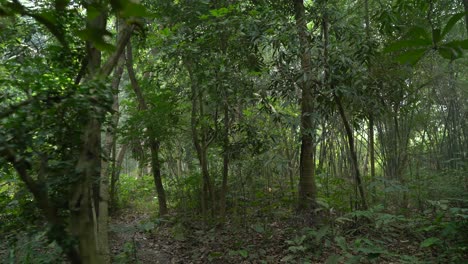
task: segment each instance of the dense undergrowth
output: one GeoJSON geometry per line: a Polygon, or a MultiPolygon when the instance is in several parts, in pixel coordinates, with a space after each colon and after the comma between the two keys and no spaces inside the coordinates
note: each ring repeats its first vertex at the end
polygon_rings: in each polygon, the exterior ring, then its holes
{"type": "MultiPolygon", "coordinates": [[[[324,198],[319,199],[320,209],[316,212],[320,220],[311,224],[305,217],[296,214],[292,202],[283,196],[270,190],[256,192],[251,202],[235,192],[231,196],[229,214],[224,222],[217,218],[205,219],[194,210],[198,205],[192,194],[173,188],[169,195],[178,195],[177,203],[172,204],[173,213],[163,219],[155,215],[157,209],[150,175],[139,178],[123,175],[120,184],[119,207],[114,209],[110,232],[128,234],[116,242],[119,246],[114,251],[114,263],[148,263],[139,257],[139,251],[161,252],[153,247],[164,248],[175,263],[278,263],[463,263],[468,258],[468,201],[463,199],[424,200],[420,205],[425,209],[407,208],[400,210],[391,203],[375,205],[368,210],[345,211],[336,209],[343,202],[324,198]],[[116,224],[116,219],[120,219],[121,224],[116,224]]],[[[11,196],[3,188],[1,222],[2,239],[1,252],[3,263],[61,263],[63,259],[60,249],[55,243],[49,243],[43,222],[32,205],[31,197],[18,195],[11,196]]]]}

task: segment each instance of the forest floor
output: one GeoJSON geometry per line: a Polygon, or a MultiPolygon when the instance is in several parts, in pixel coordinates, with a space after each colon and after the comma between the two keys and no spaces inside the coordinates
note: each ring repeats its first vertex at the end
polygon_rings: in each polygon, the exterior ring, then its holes
{"type": "Polygon", "coordinates": [[[264,224],[250,225],[239,228],[229,222],[210,229],[204,228],[202,222],[191,221],[182,223],[178,220],[158,221],[151,220],[150,215],[127,212],[113,219],[111,225],[111,248],[115,263],[146,263],[150,264],[183,263],[415,263],[410,260],[415,256],[421,257],[429,252],[419,250],[419,241],[406,237],[404,233],[397,232],[389,236],[385,242],[386,248],[378,247],[368,244],[368,240],[362,239],[360,247],[354,246],[358,240],[356,236],[352,234],[343,239],[349,250],[340,247],[332,239],[319,239],[315,245],[305,241],[303,237],[297,235],[302,226],[290,221],[268,221],[264,224]],[[398,257],[408,258],[408,262],[398,257]]]}
{"type": "MultiPolygon", "coordinates": [[[[461,248],[462,255],[455,256],[456,250],[444,253],[429,243],[443,243],[432,236],[427,239],[419,234],[416,221],[388,214],[376,214],[374,218],[358,225],[348,220],[338,225],[338,221],[309,228],[299,218],[287,217],[251,217],[247,220],[238,216],[230,218],[222,225],[206,224],[200,219],[196,220],[191,216],[170,215],[162,219],[154,218],[149,213],[124,210],[111,218],[110,229],[110,246],[114,264],[118,264],[227,263],[322,263],[330,264],[355,263],[468,263],[459,260],[468,260],[468,254],[461,248]]],[[[0,263],[68,263],[61,257],[58,248],[47,242],[46,231],[31,236],[21,231],[15,235],[18,239],[13,249],[0,239],[0,263]]],[[[434,233],[434,227],[430,227],[429,233],[434,233]]]]}
{"type": "Polygon", "coordinates": [[[110,237],[112,253],[115,257],[116,262],[159,264],[174,263],[277,263],[284,257],[284,242],[287,237],[285,233],[287,229],[281,227],[279,223],[275,222],[268,224],[276,232],[267,234],[262,227],[256,226],[257,232],[252,228],[235,228],[228,223],[211,229],[204,229],[202,222],[189,225],[185,224],[166,222],[155,226],[148,215],[122,215],[112,221],[111,228],[112,232],[110,237]]]}

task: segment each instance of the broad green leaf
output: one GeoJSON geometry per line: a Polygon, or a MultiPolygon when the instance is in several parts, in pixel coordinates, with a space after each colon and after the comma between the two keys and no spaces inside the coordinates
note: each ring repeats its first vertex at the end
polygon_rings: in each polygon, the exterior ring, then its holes
{"type": "Polygon", "coordinates": [[[120,14],[121,16],[125,18],[132,17],[148,17],[152,15],[143,5],[136,3],[128,2],[121,11],[120,14]]]}
{"type": "Polygon", "coordinates": [[[422,27],[416,26],[414,26],[409,29],[407,35],[406,33],[406,38],[411,39],[426,39],[424,40],[432,41],[431,34],[422,27]]]}
{"type": "Polygon", "coordinates": [[[239,254],[240,255],[245,258],[248,257],[249,254],[247,250],[243,249],[237,251],[239,254]]]}
{"type": "Polygon", "coordinates": [[[253,227],[255,231],[259,233],[263,233],[265,232],[265,228],[261,225],[259,224],[255,224],[257,225],[253,225],[255,226],[253,227]]]}
{"type": "Polygon", "coordinates": [[[429,49],[425,48],[421,48],[423,49],[417,49],[408,51],[398,56],[396,60],[402,64],[406,64],[415,65],[424,55],[427,51],[429,49]]]}
{"type": "Polygon", "coordinates": [[[432,44],[431,40],[424,39],[411,39],[409,40],[403,40],[395,42],[387,46],[384,50],[384,52],[389,52],[398,51],[402,50],[406,48],[411,48],[430,47],[432,44]]]}
{"type": "Polygon", "coordinates": [[[420,248],[431,247],[431,246],[439,244],[442,241],[438,238],[434,237],[432,237],[425,239],[422,243],[421,241],[420,248]]]}
{"type": "Polygon", "coordinates": [[[464,39],[466,40],[457,40],[445,43],[445,44],[442,45],[444,46],[454,47],[458,47],[462,49],[468,49],[468,39],[464,39]]]}
{"type": "Polygon", "coordinates": [[[465,16],[465,14],[463,11],[462,13],[458,13],[453,15],[449,20],[442,31],[441,38],[443,38],[450,32],[453,27],[459,20],[465,16]]]}
{"type": "Polygon", "coordinates": [[[76,33],[78,37],[86,41],[90,41],[94,44],[96,48],[102,51],[112,51],[116,48],[111,44],[107,43],[104,39],[104,36],[108,36],[112,35],[109,31],[105,30],[102,30],[94,28],[90,28],[88,27],[87,29],[81,30],[76,33]]]}
{"type": "MultiPolygon", "coordinates": [[[[451,47],[447,46],[443,45],[445,46],[440,46],[438,49],[438,53],[444,58],[450,60],[454,60],[461,57],[463,54],[463,50],[462,50],[458,47],[451,47]]],[[[442,205],[441,207],[443,207],[442,205]]]]}
{"type": "Polygon", "coordinates": [[[215,9],[210,10],[210,14],[215,17],[222,17],[229,13],[229,9],[224,7],[223,8],[215,9]]]}

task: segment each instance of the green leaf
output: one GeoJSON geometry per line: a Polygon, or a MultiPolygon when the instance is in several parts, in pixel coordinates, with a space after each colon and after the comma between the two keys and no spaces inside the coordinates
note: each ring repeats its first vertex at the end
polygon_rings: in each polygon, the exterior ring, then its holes
{"type": "Polygon", "coordinates": [[[307,249],[303,246],[301,245],[299,246],[290,246],[288,249],[288,251],[293,252],[291,253],[303,252],[307,249]]]}
{"type": "Polygon", "coordinates": [[[149,17],[152,15],[143,5],[136,3],[131,2],[127,2],[122,10],[121,9],[120,15],[125,18],[132,17],[149,17]]]}
{"type": "Polygon", "coordinates": [[[439,47],[438,50],[437,50],[439,54],[440,55],[444,58],[450,60],[454,60],[461,57],[463,55],[463,51],[459,49],[451,47],[446,46],[443,46],[439,47]]]}
{"type": "Polygon", "coordinates": [[[347,244],[345,238],[341,236],[337,236],[336,238],[335,236],[335,241],[340,248],[344,251],[347,251],[348,247],[347,249],[347,244]]]}
{"type": "Polygon", "coordinates": [[[98,49],[102,51],[111,51],[115,50],[115,47],[111,44],[107,43],[104,39],[104,36],[111,36],[112,34],[108,31],[95,28],[91,28],[89,27],[85,29],[77,31],[77,36],[83,40],[92,42],[95,46],[98,49]]]}
{"type": "Polygon", "coordinates": [[[465,12],[461,12],[461,13],[454,14],[449,20],[442,31],[441,38],[443,38],[450,32],[453,27],[459,20],[465,16],[465,12]]]}
{"type": "Polygon", "coordinates": [[[425,239],[422,243],[421,241],[420,248],[432,247],[431,246],[439,244],[442,241],[438,238],[434,237],[432,237],[425,239]]]}
{"type": "Polygon", "coordinates": [[[148,232],[154,229],[155,228],[155,224],[152,222],[147,222],[142,224],[138,227],[142,230],[146,232],[148,232]]]}
{"type": "Polygon", "coordinates": [[[249,254],[247,250],[243,249],[237,251],[239,255],[240,255],[245,258],[248,257],[249,254]]]}
{"type": "Polygon", "coordinates": [[[431,36],[432,38],[431,34],[422,27],[416,26],[414,26],[410,28],[407,33],[406,36],[408,39],[424,39],[430,41],[432,41],[431,36]]]}
{"type": "Polygon", "coordinates": [[[294,260],[295,257],[292,255],[287,255],[281,259],[281,262],[289,262],[293,260],[294,260]]]}
{"type": "Polygon", "coordinates": [[[29,15],[35,19],[35,20],[43,25],[59,40],[62,45],[66,47],[68,45],[66,41],[65,42],[64,34],[61,27],[57,22],[57,20],[54,14],[48,11],[44,11],[38,14],[32,13],[27,14],[29,15]]]}
{"type": "Polygon", "coordinates": [[[256,232],[261,234],[265,232],[265,228],[260,224],[255,224],[253,228],[256,232]]]}
{"type": "Polygon", "coordinates": [[[402,64],[406,64],[415,65],[424,55],[427,51],[429,49],[425,48],[422,48],[424,49],[420,49],[412,50],[408,51],[398,56],[396,60],[402,64]]]}
{"type": "Polygon", "coordinates": [[[325,264],[338,264],[340,262],[341,258],[341,256],[336,254],[332,254],[334,255],[329,256],[326,261],[325,264]]]}
{"type": "Polygon", "coordinates": [[[425,47],[429,47],[433,44],[430,40],[424,39],[411,39],[407,40],[401,40],[393,43],[387,46],[384,50],[384,52],[389,52],[398,51],[402,50],[406,48],[414,48],[425,47]]]}
{"type": "Polygon", "coordinates": [[[316,241],[317,243],[321,241],[327,234],[330,228],[330,226],[326,225],[322,227],[316,234],[316,241]]]}
{"type": "Polygon", "coordinates": [[[209,257],[213,258],[217,258],[223,256],[223,253],[221,252],[214,251],[209,253],[209,257]]]}
{"type": "Polygon", "coordinates": [[[210,14],[215,17],[223,17],[229,13],[229,9],[224,7],[222,8],[210,10],[210,14]]]}
{"type": "Polygon", "coordinates": [[[461,49],[468,49],[468,39],[464,39],[466,40],[457,40],[445,43],[443,46],[447,46],[455,48],[457,47],[461,49]]]}

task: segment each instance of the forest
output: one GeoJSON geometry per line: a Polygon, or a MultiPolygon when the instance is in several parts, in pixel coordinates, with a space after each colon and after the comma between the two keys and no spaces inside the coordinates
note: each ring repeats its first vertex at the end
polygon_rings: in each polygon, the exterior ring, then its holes
{"type": "Polygon", "coordinates": [[[65,263],[77,264],[178,263],[468,263],[468,62],[468,0],[71,0],[0,0],[0,262],[8,264],[65,263]]]}

